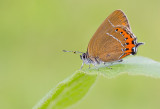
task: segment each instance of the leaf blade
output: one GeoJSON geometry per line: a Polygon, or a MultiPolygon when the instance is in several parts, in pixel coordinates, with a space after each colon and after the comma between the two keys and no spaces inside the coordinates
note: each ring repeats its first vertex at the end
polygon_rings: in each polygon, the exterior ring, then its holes
{"type": "Polygon", "coordinates": [[[115,77],[119,75],[124,73],[128,73],[130,75],[141,75],[148,76],[156,78],[160,78],[160,63],[148,58],[139,56],[133,56],[135,57],[131,57],[126,59],[122,62],[118,64],[112,66],[111,65],[112,69],[110,69],[106,67],[102,66],[97,70],[95,68],[90,70],[84,70],[87,72],[93,73],[97,73],[101,74],[106,77],[109,78],[115,77]]]}
{"type": "Polygon", "coordinates": [[[93,74],[88,74],[81,71],[77,71],[72,77],[60,83],[45,96],[33,109],[62,109],[70,106],[74,104],[80,100],[84,97],[95,82],[97,77],[97,75],[93,74]]]}
{"type": "Polygon", "coordinates": [[[91,87],[92,87],[96,80],[98,75],[103,75],[104,77],[111,78],[115,77],[122,74],[127,73],[130,75],[141,75],[148,76],[156,78],[160,78],[160,63],[148,58],[138,56],[134,56],[126,59],[122,62],[119,64],[117,64],[112,66],[111,65],[112,69],[106,68],[108,67],[101,66],[100,65],[98,69],[94,68],[90,69],[86,69],[79,71],[78,71],[70,78],[66,78],[68,79],[60,83],[45,96],[39,103],[39,104],[34,107],[34,109],[63,109],[67,107],[71,106],[82,99],[86,94],[91,87]]]}

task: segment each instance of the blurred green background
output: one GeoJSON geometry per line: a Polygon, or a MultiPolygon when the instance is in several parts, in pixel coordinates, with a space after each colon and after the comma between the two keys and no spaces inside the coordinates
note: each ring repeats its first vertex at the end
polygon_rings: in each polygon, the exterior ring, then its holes
{"type": "MultiPolygon", "coordinates": [[[[70,50],[86,51],[89,40],[99,26],[110,13],[117,9],[122,9],[129,19],[133,33],[137,36],[139,42],[145,42],[144,46],[139,47],[138,55],[139,55],[151,58],[157,61],[160,61],[160,54],[159,46],[160,38],[159,34],[160,16],[160,0],[93,0],[20,0],[0,0],[0,109],[30,109],[51,89],[58,83],[69,76],[81,66],[81,61],[79,55],[76,55],[62,52],[63,49],[70,50]]],[[[160,109],[160,80],[151,78],[150,77],[122,75],[113,79],[108,79],[100,77],[95,85],[88,95],[83,100],[73,107],[76,109],[152,109],[160,109]]]]}

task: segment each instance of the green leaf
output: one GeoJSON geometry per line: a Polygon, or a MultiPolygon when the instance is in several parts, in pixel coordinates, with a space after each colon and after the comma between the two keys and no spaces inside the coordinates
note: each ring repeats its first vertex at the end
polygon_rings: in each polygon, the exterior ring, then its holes
{"type": "Polygon", "coordinates": [[[94,68],[89,70],[89,69],[84,70],[85,72],[98,73],[103,75],[108,78],[116,77],[117,76],[124,73],[128,73],[130,75],[141,75],[148,76],[156,78],[160,78],[160,63],[148,58],[137,56],[133,56],[135,57],[131,57],[123,60],[123,62],[121,62],[118,64],[111,66],[109,66],[113,69],[109,69],[108,67],[101,66],[100,65],[98,69],[96,69],[94,68]]]}
{"type": "Polygon", "coordinates": [[[112,78],[124,73],[128,73],[130,75],[141,75],[148,76],[156,78],[160,78],[160,63],[150,59],[143,57],[134,56],[135,57],[128,58],[123,60],[125,61],[119,63],[109,67],[113,68],[111,70],[110,68],[103,66],[105,65],[99,66],[97,66],[97,68],[94,67],[90,69],[84,69],[80,71],[77,71],[72,77],[68,78],[64,81],[60,83],[45,96],[34,108],[35,109],[63,109],[68,107],[74,104],[80,100],[84,97],[91,87],[95,82],[97,78],[97,75],[103,75],[103,76],[108,78],[112,78]]]}
{"type": "Polygon", "coordinates": [[[63,109],[74,104],[78,101],[82,99],[86,94],[94,83],[95,83],[97,76],[98,75],[92,74],[88,74],[81,71],[77,71],[72,77],[68,78],[67,79],[60,83],[45,96],[33,109],[63,109]]]}

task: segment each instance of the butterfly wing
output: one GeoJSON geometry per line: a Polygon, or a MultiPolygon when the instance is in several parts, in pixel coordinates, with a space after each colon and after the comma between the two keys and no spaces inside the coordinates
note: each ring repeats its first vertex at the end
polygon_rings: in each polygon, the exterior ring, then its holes
{"type": "Polygon", "coordinates": [[[88,45],[88,47],[87,51],[91,59],[93,58],[97,58],[97,57],[101,60],[105,62],[108,62],[118,60],[120,59],[121,55],[125,54],[124,53],[123,49],[126,48],[122,45],[125,43],[124,37],[118,32],[115,32],[116,28],[116,26],[121,26],[121,25],[129,29],[130,27],[127,18],[124,13],[120,10],[116,10],[108,17],[105,20],[100,26],[97,30],[96,32],[91,39],[88,45]]]}
{"type": "Polygon", "coordinates": [[[109,15],[107,19],[109,19],[113,24],[113,25],[117,26],[115,25],[122,25],[128,27],[129,30],[130,28],[129,22],[127,18],[127,17],[122,10],[115,10],[110,16],[109,15]]]}

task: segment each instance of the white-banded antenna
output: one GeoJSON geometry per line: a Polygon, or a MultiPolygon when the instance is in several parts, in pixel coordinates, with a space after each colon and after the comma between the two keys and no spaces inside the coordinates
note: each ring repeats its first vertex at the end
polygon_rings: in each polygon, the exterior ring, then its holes
{"type": "Polygon", "coordinates": [[[72,51],[62,50],[64,52],[73,52],[74,54],[83,53],[83,52],[76,51],[72,51]]]}

